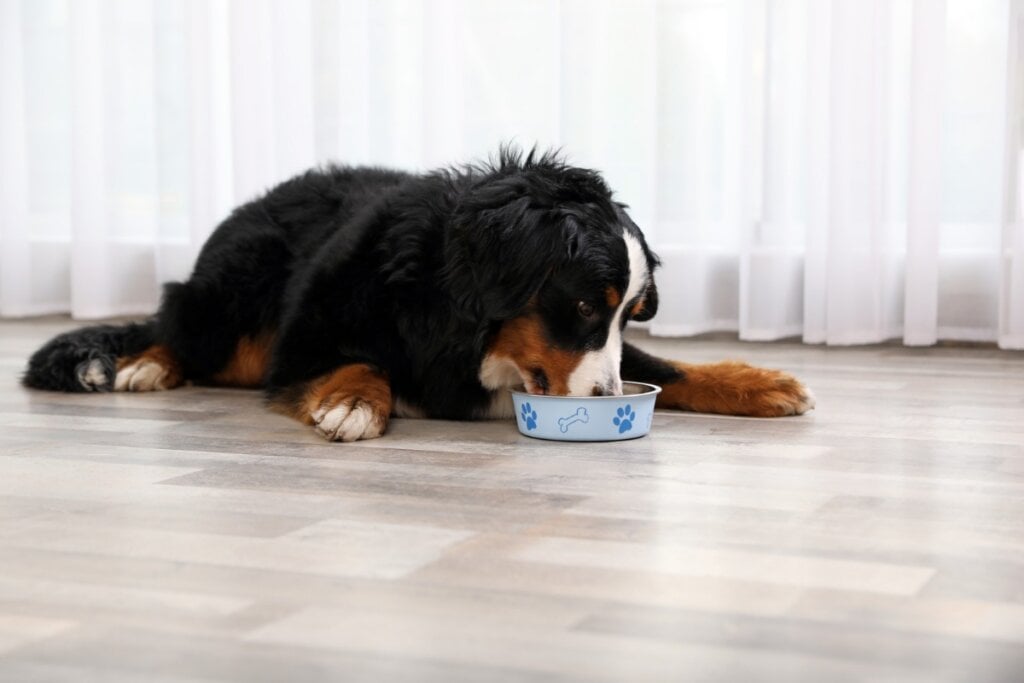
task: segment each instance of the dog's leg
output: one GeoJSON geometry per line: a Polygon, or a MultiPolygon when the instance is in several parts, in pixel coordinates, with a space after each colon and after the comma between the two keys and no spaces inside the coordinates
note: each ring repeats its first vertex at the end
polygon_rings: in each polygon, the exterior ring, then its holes
{"type": "Polygon", "coordinates": [[[693,365],[656,358],[629,344],[624,344],[621,368],[622,379],[659,384],[663,389],[657,400],[656,407],[707,413],[759,417],[771,417],[802,414],[814,407],[814,398],[810,391],[794,377],[782,371],[753,367],[742,362],[730,361],[711,364],[693,365]]]}
{"type": "Polygon", "coordinates": [[[179,362],[166,346],[157,343],[137,355],[119,358],[117,362],[114,390],[135,392],[156,391],[172,389],[183,384],[183,375],[179,362]]]}
{"type": "Polygon", "coordinates": [[[281,392],[271,400],[271,406],[313,427],[327,440],[348,442],[379,437],[384,433],[392,407],[392,395],[387,377],[367,364],[357,363],[342,366],[314,380],[281,392]]]}

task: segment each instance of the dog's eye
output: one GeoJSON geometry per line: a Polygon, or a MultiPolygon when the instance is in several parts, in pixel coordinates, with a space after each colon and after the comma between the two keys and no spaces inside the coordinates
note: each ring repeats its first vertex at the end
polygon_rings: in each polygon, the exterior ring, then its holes
{"type": "Polygon", "coordinates": [[[590,319],[593,318],[596,312],[594,306],[584,301],[579,301],[577,304],[577,310],[580,316],[586,319],[590,319]]]}

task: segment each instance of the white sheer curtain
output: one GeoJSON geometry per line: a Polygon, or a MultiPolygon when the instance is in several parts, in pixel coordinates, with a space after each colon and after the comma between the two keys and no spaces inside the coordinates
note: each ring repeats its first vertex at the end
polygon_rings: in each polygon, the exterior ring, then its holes
{"type": "Polygon", "coordinates": [[[812,343],[855,344],[898,338],[909,344],[932,344],[938,339],[997,341],[1008,348],[1024,348],[1024,298],[1019,285],[1024,260],[1018,182],[1021,140],[1021,2],[949,0],[776,0],[769,2],[703,3],[699,12],[685,3],[665,12],[662,31],[684,31],[681,43],[694,45],[695,59],[660,63],[676,77],[659,79],[663,110],[684,102],[674,109],[689,118],[662,148],[659,189],[668,178],[689,179],[684,190],[659,195],[659,237],[672,291],[693,291],[697,296],[672,299],[652,325],[654,333],[683,334],[735,328],[744,339],[772,339],[795,334],[812,343]]]}
{"type": "Polygon", "coordinates": [[[163,280],[185,277],[204,238],[232,206],[304,167],[327,160],[425,168],[493,153],[500,141],[563,147],[573,162],[601,169],[663,257],[661,309],[650,330],[668,335],[735,329],[747,340],[801,335],[808,342],[838,344],[900,339],[911,345],[945,339],[997,341],[1006,348],[1024,348],[1024,222],[1021,217],[1022,0],[502,0],[0,0],[0,315],[15,316],[67,311],[80,318],[152,312],[163,280]]]}

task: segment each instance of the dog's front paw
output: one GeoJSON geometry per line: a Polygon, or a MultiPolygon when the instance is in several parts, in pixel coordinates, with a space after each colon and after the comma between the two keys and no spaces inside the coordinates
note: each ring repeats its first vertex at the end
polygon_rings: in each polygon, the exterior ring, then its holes
{"type": "Polygon", "coordinates": [[[754,367],[742,362],[728,361],[705,365],[679,365],[681,372],[678,380],[666,383],[658,400],[658,406],[707,413],[755,417],[775,417],[802,414],[815,407],[815,397],[798,379],[783,371],[754,367]]]}
{"type": "Polygon", "coordinates": [[[388,411],[374,401],[354,396],[344,396],[332,395],[316,410],[311,413],[313,424],[317,432],[327,440],[349,442],[380,437],[386,429],[388,418],[388,411]]]}
{"type": "Polygon", "coordinates": [[[112,361],[107,358],[99,357],[91,357],[77,364],[75,370],[76,379],[85,391],[105,392],[110,391],[113,386],[113,379],[115,375],[115,369],[112,361]]]}
{"type": "Polygon", "coordinates": [[[815,399],[813,393],[796,378],[785,372],[771,369],[751,368],[762,375],[756,383],[755,398],[750,415],[757,417],[774,417],[792,415],[801,415],[815,407],[815,399]]]}
{"type": "Polygon", "coordinates": [[[142,392],[167,390],[180,386],[183,381],[181,371],[176,360],[165,347],[157,345],[136,356],[122,359],[118,362],[114,384],[114,390],[120,392],[142,392]]]}

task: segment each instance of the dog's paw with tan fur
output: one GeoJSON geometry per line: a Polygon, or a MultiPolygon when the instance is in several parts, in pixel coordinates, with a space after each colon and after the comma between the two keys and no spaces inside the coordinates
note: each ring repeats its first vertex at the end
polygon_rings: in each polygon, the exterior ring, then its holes
{"type": "Polygon", "coordinates": [[[389,415],[387,410],[377,402],[356,396],[335,394],[328,397],[311,415],[314,428],[321,436],[330,441],[350,442],[381,437],[386,429],[389,415]]]}
{"type": "Polygon", "coordinates": [[[659,407],[670,408],[706,413],[754,417],[775,417],[804,414],[815,407],[814,394],[797,379],[788,373],[778,370],[755,367],[739,361],[726,361],[718,363],[702,365],[677,364],[682,373],[680,379],[667,384],[658,402],[659,407]]]}

